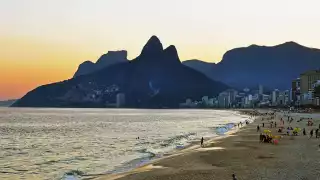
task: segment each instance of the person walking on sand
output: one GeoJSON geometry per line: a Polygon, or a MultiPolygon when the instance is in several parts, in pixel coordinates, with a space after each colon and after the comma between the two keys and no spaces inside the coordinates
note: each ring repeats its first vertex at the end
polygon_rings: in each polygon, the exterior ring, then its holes
{"type": "Polygon", "coordinates": [[[261,131],[260,130],[260,128],[258,124],[257,126],[257,132],[261,131]]]}
{"type": "Polygon", "coordinates": [[[204,139],[202,136],[201,141],[201,147],[203,147],[204,139]]]}
{"type": "Polygon", "coordinates": [[[260,142],[260,143],[264,141],[264,136],[261,132],[259,136],[260,142]]]}
{"type": "Polygon", "coordinates": [[[314,137],[313,136],[313,128],[310,132],[310,138],[314,137]]]}
{"type": "Polygon", "coordinates": [[[235,175],[236,174],[232,174],[232,180],[237,180],[237,179],[235,175]]]}

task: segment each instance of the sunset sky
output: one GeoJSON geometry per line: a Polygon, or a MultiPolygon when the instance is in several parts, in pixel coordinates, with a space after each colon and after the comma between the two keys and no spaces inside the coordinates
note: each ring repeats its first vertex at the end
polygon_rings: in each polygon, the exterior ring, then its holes
{"type": "Polygon", "coordinates": [[[0,100],[19,98],[29,91],[40,85],[71,78],[80,63],[86,60],[96,61],[98,57],[109,50],[128,50],[129,59],[136,57],[147,40],[153,35],[157,35],[165,46],[173,44],[177,47],[181,60],[196,59],[212,62],[218,62],[226,51],[236,47],[247,46],[251,44],[268,45],[274,45],[289,41],[295,41],[306,46],[320,48],[320,4],[319,0],[270,0],[266,1],[256,0],[0,0],[0,100]]]}

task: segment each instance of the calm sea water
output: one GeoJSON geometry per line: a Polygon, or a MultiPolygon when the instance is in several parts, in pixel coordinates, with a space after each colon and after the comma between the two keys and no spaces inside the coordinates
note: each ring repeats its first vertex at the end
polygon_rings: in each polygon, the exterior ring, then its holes
{"type": "Polygon", "coordinates": [[[75,173],[94,174],[127,170],[144,162],[153,157],[161,156],[183,147],[203,137],[216,137],[215,128],[223,124],[243,122],[247,117],[232,111],[202,110],[142,110],[120,109],[28,109],[0,108],[0,179],[66,179],[70,178],[69,174],[75,173]]]}

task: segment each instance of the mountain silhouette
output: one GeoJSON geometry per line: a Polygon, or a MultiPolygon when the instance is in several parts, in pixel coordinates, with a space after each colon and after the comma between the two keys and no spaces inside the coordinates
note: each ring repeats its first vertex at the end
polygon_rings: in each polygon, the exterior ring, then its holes
{"type": "Polygon", "coordinates": [[[212,80],[205,75],[197,71],[182,64],[181,63],[175,46],[170,46],[164,50],[160,41],[156,36],[152,36],[143,48],[140,55],[136,58],[132,60],[114,64],[99,70],[64,81],[47,85],[41,86],[28,93],[22,98],[12,105],[14,106],[25,107],[104,107],[110,103],[115,103],[117,93],[125,93],[126,107],[143,108],[174,108],[178,107],[179,103],[183,102],[188,98],[200,100],[203,96],[214,96],[229,87],[224,84],[212,80]]]}
{"type": "Polygon", "coordinates": [[[246,47],[233,49],[225,53],[221,61],[217,64],[201,62],[202,61],[187,61],[182,63],[205,74],[212,79],[215,80],[221,81],[233,87],[243,88],[246,87],[256,87],[260,84],[270,88],[287,89],[291,88],[291,81],[296,78],[305,71],[312,69],[318,69],[320,66],[320,50],[306,47],[292,41],[274,46],[263,46],[253,45],[246,47]]]}
{"type": "Polygon", "coordinates": [[[98,59],[96,63],[94,63],[90,61],[86,61],[79,65],[79,66],[74,76],[75,77],[82,75],[88,74],[99,70],[114,64],[120,63],[128,61],[127,56],[127,51],[121,50],[123,51],[107,51],[109,52],[103,55],[98,59]]]}
{"type": "Polygon", "coordinates": [[[182,64],[183,64],[200,72],[201,72],[206,75],[210,75],[207,77],[210,77],[211,79],[210,74],[212,74],[214,69],[216,65],[215,63],[211,63],[202,61],[200,60],[194,59],[192,60],[187,60],[182,62],[182,64]]]}

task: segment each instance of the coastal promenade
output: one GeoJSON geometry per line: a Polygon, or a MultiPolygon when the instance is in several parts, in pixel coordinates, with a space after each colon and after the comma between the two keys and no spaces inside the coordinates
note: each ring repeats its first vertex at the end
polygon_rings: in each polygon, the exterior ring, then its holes
{"type": "MultiPolygon", "coordinates": [[[[109,180],[113,179],[128,180],[223,180],[232,179],[232,174],[235,174],[239,180],[308,180],[320,180],[320,151],[319,149],[320,139],[312,138],[308,136],[311,129],[317,129],[320,122],[319,119],[313,119],[315,125],[311,126],[307,126],[307,120],[297,122],[301,116],[305,116],[309,114],[298,114],[293,117],[293,121],[290,125],[284,117],[285,122],[284,126],[285,128],[289,126],[293,127],[306,128],[307,135],[303,137],[302,132],[297,136],[286,136],[286,129],[283,134],[277,132],[278,128],[270,128],[270,123],[266,120],[262,121],[262,118],[258,118],[252,123],[226,138],[207,142],[204,148],[195,148],[191,150],[187,150],[177,155],[158,160],[153,163],[123,174],[113,175],[103,175],[95,178],[101,180],[109,180]],[[261,127],[263,122],[265,123],[265,128],[261,128],[261,131],[267,129],[271,130],[273,135],[279,135],[283,136],[277,145],[259,142],[259,136],[260,132],[257,132],[257,124],[261,127]]],[[[274,121],[279,125],[282,115],[279,113],[274,121]]]]}

